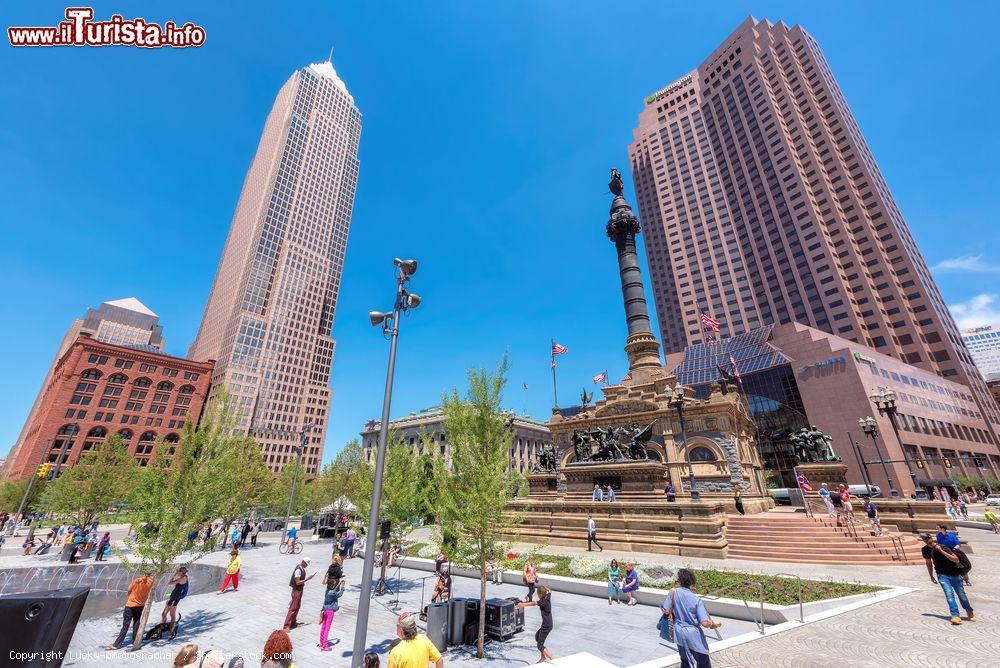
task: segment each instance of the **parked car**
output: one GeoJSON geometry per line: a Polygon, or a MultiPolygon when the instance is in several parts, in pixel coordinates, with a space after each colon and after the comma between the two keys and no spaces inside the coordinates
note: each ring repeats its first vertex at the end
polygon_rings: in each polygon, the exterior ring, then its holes
{"type": "Polygon", "coordinates": [[[1000,506],[1000,494],[991,494],[986,497],[985,502],[987,506],[1000,506]]]}
{"type": "Polygon", "coordinates": [[[853,484],[848,486],[849,491],[852,496],[856,496],[862,498],[883,498],[882,492],[879,486],[875,485],[868,486],[861,484],[853,484]]]}
{"type": "Polygon", "coordinates": [[[791,488],[775,488],[767,490],[768,492],[774,500],[776,505],[791,505],[791,488]]]}

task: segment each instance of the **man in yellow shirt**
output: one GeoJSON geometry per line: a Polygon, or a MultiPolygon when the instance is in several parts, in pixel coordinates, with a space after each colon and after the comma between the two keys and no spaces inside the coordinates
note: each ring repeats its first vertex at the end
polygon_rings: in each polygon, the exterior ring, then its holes
{"type": "Polygon", "coordinates": [[[418,634],[415,616],[409,613],[403,613],[397,620],[396,632],[401,641],[390,651],[388,664],[389,668],[427,668],[432,662],[436,668],[443,668],[444,660],[438,650],[425,634],[418,634]]]}
{"type": "Polygon", "coordinates": [[[115,642],[107,649],[116,650],[121,648],[124,643],[130,623],[132,627],[132,643],[136,642],[142,612],[151,591],[155,583],[150,571],[145,571],[142,577],[134,579],[128,588],[128,595],[123,612],[123,623],[119,634],[115,642]]]}

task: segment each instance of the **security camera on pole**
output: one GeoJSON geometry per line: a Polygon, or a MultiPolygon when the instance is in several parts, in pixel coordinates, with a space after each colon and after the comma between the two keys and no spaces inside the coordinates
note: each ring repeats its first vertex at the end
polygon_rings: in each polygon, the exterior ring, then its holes
{"type": "Polygon", "coordinates": [[[366,648],[366,640],[375,552],[377,542],[375,538],[378,527],[389,418],[400,314],[418,306],[422,302],[420,297],[407,291],[406,287],[417,268],[417,261],[395,258],[394,263],[398,269],[396,298],[392,313],[370,311],[369,316],[372,326],[382,326],[383,334],[390,336],[390,350],[375,468],[364,561],[352,659],[352,668],[361,668],[366,648]]]}

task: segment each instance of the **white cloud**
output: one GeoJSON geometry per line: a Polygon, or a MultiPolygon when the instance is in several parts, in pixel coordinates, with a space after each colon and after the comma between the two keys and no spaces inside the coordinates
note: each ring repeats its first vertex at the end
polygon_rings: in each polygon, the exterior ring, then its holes
{"type": "Polygon", "coordinates": [[[964,329],[992,324],[1000,322],[1000,296],[994,293],[982,293],[966,301],[953,304],[949,307],[960,329],[964,329]]]}
{"type": "Polygon", "coordinates": [[[930,268],[934,271],[960,271],[984,273],[1000,273],[1000,265],[991,264],[983,260],[983,255],[966,255],[943,260],[930,268]]]}

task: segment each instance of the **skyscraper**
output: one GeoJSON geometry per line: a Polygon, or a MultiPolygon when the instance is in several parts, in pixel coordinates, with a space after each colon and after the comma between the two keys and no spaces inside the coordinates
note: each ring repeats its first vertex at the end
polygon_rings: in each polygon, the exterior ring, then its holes
{"type": "Polygon", "coordinates": [[[357,180],[361,115],[345,85],[329,61],[296,71],[281,88],[269,115],[242,190],[197,337],[188,352],[192,360],[216,359],[212,395],[225,386],[240,415],[241,426],[260,443],[266,463],[275,472],[294,459],[303,426],[313,420],[303,457],[306,473],[315,474],[321,461],[331,395],[329,384],[335,344],[332,329],[357,180]]]}
{"type": "Polygon", "coordinates": [[[45,390],[48,386],[55,368],[80,334],[88,334],[98,341],[112,344],[147,348],[153,350],[162,351],[165,343],[157,315],[136,298],[131,297],[102,303],[97,309],[88,309],[83,318],[74,320],[61,342],[45,376],[17,440],[6,457],[6,467],[10,466],[17,458],[26,438],[28,430],[38,414],[45,390]]]}
{"type": "Polygon", "coordinates": [[[962,337],[969,349],[971,355],[985,380],[990,381],[1000,380],[1000,326],[987,325],[979,327],[970,328],[962,331],[962,337]]]}
{"type": "Polygon", "coordinates": [[[816,41],[800,27],[750,18],[743,22],[700,66],[647,97],[629,150],[664,349],[672,353],[705,339],[699,316],[705,311],[721,322],[721,335],[730,336],[761,325],[798,322],[871,347],[875,350],[969,386],[995,437],[1000,431],[1000,416],[816,41]]]}

